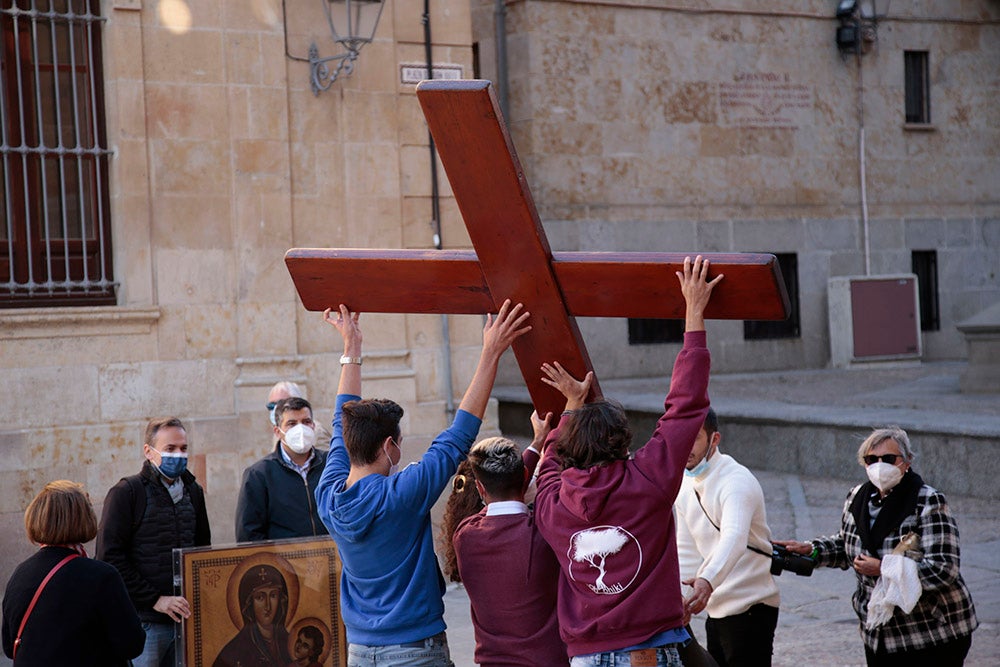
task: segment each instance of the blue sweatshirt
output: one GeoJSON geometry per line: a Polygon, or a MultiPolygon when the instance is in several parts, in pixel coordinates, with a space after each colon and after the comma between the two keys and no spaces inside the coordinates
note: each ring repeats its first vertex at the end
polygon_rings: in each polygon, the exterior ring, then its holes
{"type": "Polygon", "coordinates": [[[341,613],[350,643],[378,646],[412,642],[431,637],[445,629],[443,596],[446,587],[434,552],[430,510],[467,454],[479,431],[481,420],[469,413],[459,410],[451,427],[437,437],[420,461],[389,477],[375,474],[364,477],[345,490],[350,464],[342,433],[342,406],[361,397],[341,394],[337,398],[330,452],[315,494],[320,517],[338,546],[343,568],[340,583],[341,613]]]}

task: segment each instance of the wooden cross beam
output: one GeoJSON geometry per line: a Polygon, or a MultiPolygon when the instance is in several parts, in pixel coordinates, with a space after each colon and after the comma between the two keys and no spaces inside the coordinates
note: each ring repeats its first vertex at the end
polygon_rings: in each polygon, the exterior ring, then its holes
{"type": "MultiPolygon", "coordinates": [[[[551,252],[494,93],[488,81],[442,81],[422,81],[416,92],[475,250],[291,249],[284,258],[305,308],[318,312],[341,303],[363,312],[470,314],[496,312],[505,298],[524,303],[531,314],[532,331],[514,342],[513,350],[536,410],[558,413],[565,402],[561,394],[541,382],[540,364],[557,360],[578,378],[593,368],[574,318],[580,316],[648,318],[684,318],[684,303],[675,274],[689,253],[551,252]]],[[[727,274],[714,292],[705,316],[714,319],[782,320],[789,315],[789,302],[776,258],[770,254],[702,254],[712,262],[710,275],[727,274]]],[[[601,394],[595,381],[593,392],[601,394]]]]}

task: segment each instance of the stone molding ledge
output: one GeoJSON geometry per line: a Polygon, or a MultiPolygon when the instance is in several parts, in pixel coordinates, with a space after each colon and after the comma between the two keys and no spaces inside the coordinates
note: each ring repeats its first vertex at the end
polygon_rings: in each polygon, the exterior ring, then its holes
{"type": "Polygon", "coordinates": [[[387,350],[363,351],[363,358],[362,375],[363,379],[391,379],[415,377],[415,371],[410,364],[410,352],[405,349],[389,349],[387,350]]]}
{"type": "Polygon", "coordinates": [[[62,308],[37,308],[0,311],[0,340],[67,337],[137,335],[148,334],[161,315],[160,309],[155,307],[66,307],[62,308]]]}
{"type": "Polygon", "coordinates": [[[300,366],[304,358],[300,355],[285,355],[281,356],[239,357],[234,361],[239,370],[239,376],[233,384],[237,387],[257,387],[270,386],[281,379],[303,384],[307,382],[307,378],[300,370],[300,366]]]}

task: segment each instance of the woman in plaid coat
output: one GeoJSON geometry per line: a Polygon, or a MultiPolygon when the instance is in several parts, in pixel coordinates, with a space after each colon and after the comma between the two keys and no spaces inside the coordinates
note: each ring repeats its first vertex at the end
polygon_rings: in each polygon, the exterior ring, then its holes
{"type": "Polygon", "coordinates": [[[961,666],[971,646],[971,635],[978,625],[972,600],[960,573],[959,532],[944,495],[926,484],[912,468],[913,454],[905,430],[892,427],[874,431],[860,446],[857,459],[866,469],[870,481],[853,488],[846,498],[839,534],[805,542],[775,541],[796,553],[813,556],[818,566],[854,568],[859,585],[853,597],[853,606],[859,617],[868,666],[914,665],[961,666]],[[918,542],[908,548],[904,555],[915,560],[921,591],[915,606],[908,614],[896,607],[887,623],[869,628],[867,621],[869,600],[881,573],[881,559],[892,552],[906,535],[918,542]]]}

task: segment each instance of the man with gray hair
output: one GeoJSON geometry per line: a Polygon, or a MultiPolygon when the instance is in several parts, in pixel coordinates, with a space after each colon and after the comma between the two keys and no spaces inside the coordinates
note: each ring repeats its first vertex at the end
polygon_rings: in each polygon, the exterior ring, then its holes
{"type": "Polygon", "coordinates": [[[538,533],[533,517],[524,501],[524,495],[538,458],[534,448],[540,449],[551,426],[535,414],[531,419],[536,438],[523,457],[516,443],[501,437],[488,438],[475,445],[468,454],[477,490],[487,506],[484,510],[463,520],[452,537],[459,573],[469,595],[476,641],[475,660],[480,665],[502,664],[549,665],[568,664],[566,647],[559,635],[556,602],[559,565],[551,549],[538,533]]]}
{"type": "Polygon", "coordinates": [[[304,537],[325,536],[326,530],[319,517],[314,494],[326,462],[327,452],[316,447],[318,437],[311,404],[302,397],[289,397],[278,401],[273,412],[275,423],[273,434],[277,441],[272,452],[244,470],[235,514],[235,533],[238,542],[304,537]]]}
{"type": "Polygon", "coordinates": [[[289,381],[278,381],[270,390],[267,398],[266,407],[269,413],[269,418],[273,427],[277,426],[274,410],[278,402],[283,399],[292,398],[304,398],[304,394],[301,388],[297,383],[289,381]]]}
{"type": "MultiPolygon", "coordinates": [[[[294,398],[307,399],[305,391],[300,385],[292,381],[279,381],[270,389],[267,399],[266,406],[272,428],[281,426],[276,418],[275,409],[278,403],[284,399],[294,398]]],[[[329,443],[331,439],[331,433],[322,420],[318,420],[314,425],[317,443],[329,443]]]]}

